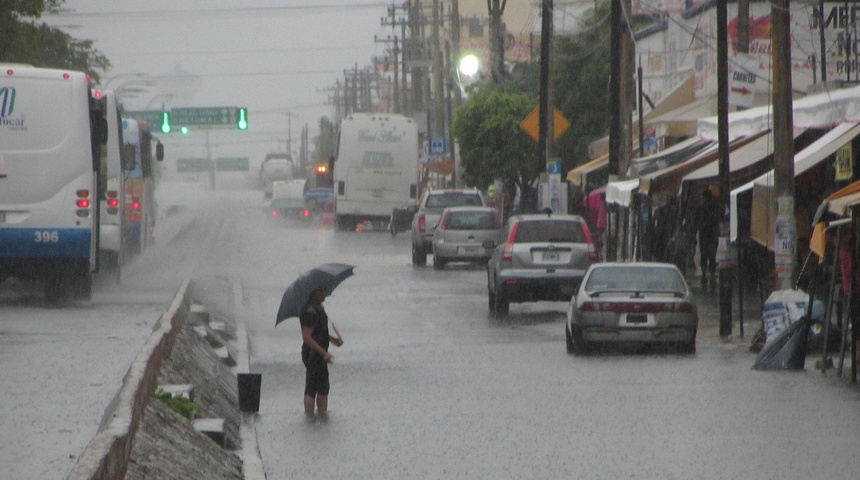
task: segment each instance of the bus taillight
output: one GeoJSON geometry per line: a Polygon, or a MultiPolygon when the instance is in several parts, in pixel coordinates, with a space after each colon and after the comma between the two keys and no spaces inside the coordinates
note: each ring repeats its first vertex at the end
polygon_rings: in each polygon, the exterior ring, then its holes
{"type": "Polygon", "coordinates": [[[132,201],[131,208],[134,210],[140,210],[141,208],[141,203],[138,201],[134,201],[133,203],[132,201]]]}

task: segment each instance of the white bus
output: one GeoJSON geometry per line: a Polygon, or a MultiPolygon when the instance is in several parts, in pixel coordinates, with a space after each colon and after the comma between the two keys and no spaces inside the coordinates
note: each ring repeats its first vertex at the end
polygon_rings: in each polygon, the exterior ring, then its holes
{"type": "Polygon", "coordinates": [[[88,77],[82,72],[39,68],[16,64],[0,64],[0,280],[11,277],[43,281],[49,302],[70,296],[90,298],[93,276],[98,266],[100,175],[102,171],[100,147],[106,135],[104,102],[91,97],[88,77]]]}
{"type": "Polygon", "coordinates": [[[383,228],[387,225],[395,207],[402,207],[416,200],[418,193],[418,136],[416,123],[410,118],[400,115],[381,113],[370,114],[356,113],[341,120],[337,154],[333,169],[333,185],[335,196],[335,226],[341,230],[354,229],[359,222],[370,221],[383,228]]]}
{"type": "Polygon", "coordinates": [[[125,197],[123,187],[125,178],[135,166],[135,150],[124,145],[123,138],[121,113],[114,91],[94,91],[94,97],[104,99],[106,107],[107,134],[101,150],[103,168],[106,170],[104,177],[105,181],[104,195],[101,199],[99,244],[100,270],[112,269],[117,277],[121,279],[124,256],[123,241],[122,242],[125,217],[125,197]]]}

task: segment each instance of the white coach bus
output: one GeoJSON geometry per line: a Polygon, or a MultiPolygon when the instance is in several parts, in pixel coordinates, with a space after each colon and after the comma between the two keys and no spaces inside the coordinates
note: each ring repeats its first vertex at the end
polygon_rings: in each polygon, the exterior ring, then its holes
{"type": "Polygon", "coordinates": [[[335,197],[335,226],[341,230],[352,230],[359,223],[365,221],[374,222],[375,226],[384,228],[388,223],[395,207],[401,208],[417,199],[418,192],[418,136],[416,123],[410,118],[400,115],[381,113],[355,113],[341,120],[336,159],[333,166],[333,186],[335,197]]]}
{"type": "Polygon", "coordinates": [[[88,76],[81,72],[39,68],[16,64],[0,64],[0,280],[13,277],[43,282],[47,299],[53,301],[70,296],[89,299],[92,289],[93,275],[97,269],[99,230],[99,203],[104,169],[100,149],[106,135],[104,101],[91,96],[88,76]]]}

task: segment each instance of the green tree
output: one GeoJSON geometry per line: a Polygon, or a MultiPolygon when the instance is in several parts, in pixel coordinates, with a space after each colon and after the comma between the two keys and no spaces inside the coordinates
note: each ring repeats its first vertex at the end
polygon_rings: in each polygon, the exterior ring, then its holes
{"type": "Polygon", "coordinates": [[[96,80],[110,67],[110,62],[105,56],[93,48],[92,41],[75,39],[66,33],[43,23],[39,24],[37,20],[45,11],[56,8],[64,3],[64,0],[5,0],[0,8],[0,61],[4,62],[29,64],[39,67],[72,69],[87,72],[96,80]]]}
{"type": "Polygon", "coordinates": [[[520,124],[536,106],[536,102],[529,95],[509,93],[490,88],[485,88],[473,94],[465,104],[458,108],[452,127],[453,134],[458,142],[464,183],[485,189],[497,179],[503,180],[507,187],[520,187],[522,203],[527,209],[535,204],[533,186],[541,171],[536,143],[520,128],[520,124]]]}
{"type": "Polygon", "coordinates": [[[314,139],[315,146],[314,159],[315,164],[324,163],[328,162],[329,158],[335,156],[337,137],[335,126],[328,117],[321,117],[319,121],[319,136],[314,139]]]}

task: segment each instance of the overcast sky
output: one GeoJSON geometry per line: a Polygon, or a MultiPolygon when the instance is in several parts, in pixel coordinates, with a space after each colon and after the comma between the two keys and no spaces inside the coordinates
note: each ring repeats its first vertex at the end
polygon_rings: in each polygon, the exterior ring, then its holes
{"type": "MultiPolygon", "coordinates": [[[[374,35],[381,37],[398,33],[380,24],[389,3],[370,0],[209,0],[202,1],[149,0],[145,2],[126,0],[68,0],[62,13],[42,17],[46,22],[59,27],[77,39],[94,40],[94,47],[107,56],[113,65],[102,79],[111,88],[146,89],[125,100],[127,110],[160,109],[162,100],[167,107],[245,106],[249,112],[250,131],[211,132],[214,156],[249,156],[254,164],[268,151],[285,150],[289,117],[292,123],[292,150],[297,153],[301,129],[308,123],[312,137],[318,134],[318,121],[321,116],[332,117],[333,110],[327,101],[336,82],[343,79],[345,69],[370,65],[372,56],[384,54],[385,44],[374,42],[374,35]],[[156,81],[152,85],[144,85],[137,74],[146,74],[156,81]]],[[[199,132],[183,139],[173,134],[163,140],[172,150],[171,158],[205,156],[205,136],[199,132]]]]}

